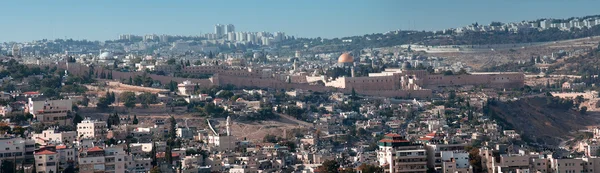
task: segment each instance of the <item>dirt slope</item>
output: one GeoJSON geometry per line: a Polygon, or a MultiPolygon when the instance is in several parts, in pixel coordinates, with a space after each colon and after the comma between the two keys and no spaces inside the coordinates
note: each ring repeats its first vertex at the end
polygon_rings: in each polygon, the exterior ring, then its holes
{"type": "Polygon", "coordinates": [[[535,142],[555,146],[559,144],[561,139],[567,139],[571,132],[585,128],[585,126],[593,125],[597,124],[596,119],[589,113],[584,115],[575,110],[563,110],[546,106],[546,98],[535,97],[537,98],[525,98],[517,101],[507,102],[498,102],[490,105],[490,109],[493,110],[494,114],[493,118],[507,129],[513,129],[520,133],[524,139],[529,142],[535,142]]]}

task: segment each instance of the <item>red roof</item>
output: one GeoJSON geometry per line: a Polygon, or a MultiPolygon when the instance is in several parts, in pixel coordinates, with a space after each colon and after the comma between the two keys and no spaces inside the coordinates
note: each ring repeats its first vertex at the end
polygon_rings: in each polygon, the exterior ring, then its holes
{"type": "Polygon", "coordinates": [[[68,147],[65,145],[60,145],[56,146],[57,151],[59,149],[65,149],[68,147]]]}
{"type": "Polygon", "coordinates": [[[55,154],[57,153],[52,151],[46,150],[42,150],[44,151],[36,152],[35,155],[48,155],[55,154]]]}
{"type": "MultiPolygon", "coordinates": [[[[156,156],[157,158],[161,158],[165,157],[165,152],[159,152],[161,153],[157,153],[156,156]]],[[[179,154],[177,153],[172,153],[172,155],[171,153],[172,157],[179,157],[179,154]]]]}
{"type": "Polygon", "coordinates": [[[384,136],[389,137],[401,137],[401,135],[393,133],[389,133],[391,134],[387,134],[384,136]]]}
{"type": "Polygon", "coordinates": [[[97,146],[93,147],[89,149],[88,148],[88,152],[105,151],[103,149],[97,146]]]}
{"type": "Polygon", "coordinates": [[[402,142],[410,142],[407,140],[397,140],[387,139],[383,139],[378,142],[389,142],[393,143],[402,142]]]}
{"type": "Polygon", "coordinates": [[[428,141],[434,138],[426,137],[424,137],[422,138],[417,139],[423,141],[428,141]]]}
{"type": "Polygon", "coordinates": [[[35,91],[28,91],[30,92],[25,92],[22,94],[31,95],[39,95],[39,92],[35,91]]]}

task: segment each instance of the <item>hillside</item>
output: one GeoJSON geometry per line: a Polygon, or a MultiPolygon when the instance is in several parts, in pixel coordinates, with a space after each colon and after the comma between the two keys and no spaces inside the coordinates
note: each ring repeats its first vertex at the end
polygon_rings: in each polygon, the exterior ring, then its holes
{"type": "Polygon", "coordinates": [[[548,73],[564,74],[583,75],[594,75],[598,74],[599,70],[600,62],[600,50],[597,46],[595,49],[588,49],[581,55],[568,58],[553,64],[548,68],[548,73]]]}
{"type": "Polygon", "coordinates": [[[586,114],[581,114],[577,111],[573,109],[556,108],[556,106],[548,106],[547,101],[545,97],[537,97],[533,98],[525,98],[517,101],[505,102],[494,102],[489,105],[491,117],[495,119],[506,129],[513,129],[522,135],[523,139],[527,141],[556,146],[561,142],[560,139],[568,139],[571,132],[585,128],[585,126],[596,125],[597,121],[590,113],[586,114]]]}

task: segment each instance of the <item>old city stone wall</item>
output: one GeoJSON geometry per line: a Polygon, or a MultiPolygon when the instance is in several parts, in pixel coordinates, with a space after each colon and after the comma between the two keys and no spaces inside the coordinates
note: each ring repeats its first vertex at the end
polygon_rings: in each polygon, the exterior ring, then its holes
{"type": "MultiPolygon", "coordinates": [[[[357,93],[371,96],[394,97],[413,97],[424,98],[433,96],[431,89],[436,89],[443,87],[465,85],[472,85],[496,88],[515,88],[522,87],[524,82],[524,75],[519,73],[477,73],[466,75],[428,75],[423,71],[408,71],[404,74],[398,75],[374,77],[361,77],[338,79],[327,86],[317,85],[311,85],[307,83],[290,83],[272,78],[265,78],[259,71],[251,72],[242,69],[232,70],[227,70],[222,66],[204,66],[200,67],[194,67],[184,68],[184,72],[200,74],[213,74],[213,77],[209,79],[203,79],[181,78],[150,74],[145,74],[148,76],[163,83],[167,83],[173,81],[180,83],[186,80],[197,83],[202,87],[232,85],[239,87],[286,89],[284,90],[298,89],[322,92],[338,92],[351,93],[353,88],[357,93]],[[426,89],[422,90],[400,90],[400,76],[411,76],[417,78],[416,83],[426,89]]],[[[126,79],[133,78],[137,75],[143,75],[143,72],[126,72],[112,71],[113,79],[126,79]]],[[[68,69],[69,73],[77,74],[81,75],[87,73],[89,67],[77,64],[70,64],[68,69]]],[[[96,73],[102,73],[102,68],[96,68],[96,73]]],[[[59,68],[66,69],[65,64],[60,64],[59,68]]],[[[110,72],[105,69],[104,72],[110,72]]]]}

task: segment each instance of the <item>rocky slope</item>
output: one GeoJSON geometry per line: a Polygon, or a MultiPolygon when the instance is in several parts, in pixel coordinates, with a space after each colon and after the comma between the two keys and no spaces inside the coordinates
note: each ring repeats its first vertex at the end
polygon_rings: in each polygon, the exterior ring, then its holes
{"type": "Polygon", "coordinates": [[[545,97],[537,97],[533,98],[525,98],[517,101],[505,102],[496,102],[488,106],[492,110],[491,117],[506,129],[513,129],[520,133],[525,141],[554,146],[558,145],[561,140],[568,139],[571,132],[587,128],[584,126],[596,125],[597,121],[593,112],[582,114],[578,111],[574,109],[565,109],[549,106],[545,97]]]}

